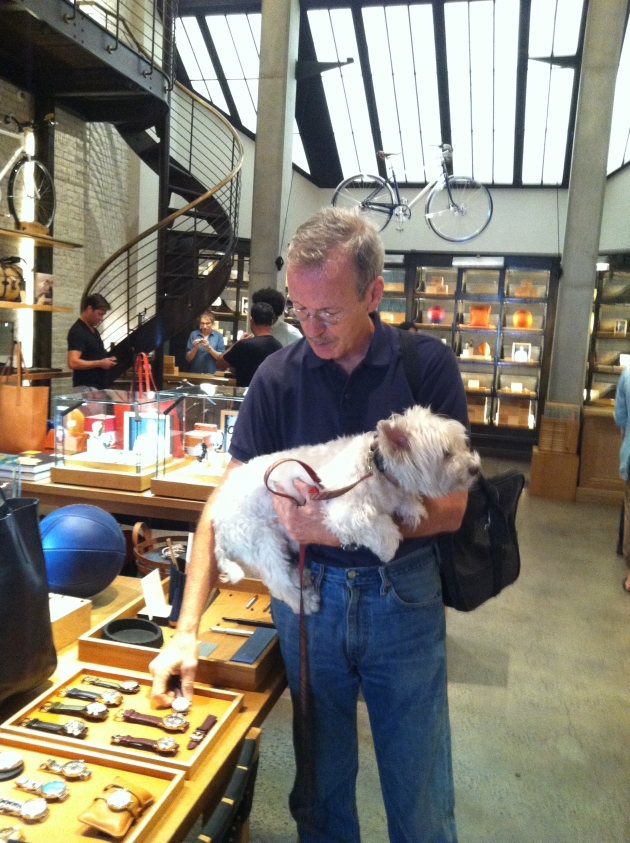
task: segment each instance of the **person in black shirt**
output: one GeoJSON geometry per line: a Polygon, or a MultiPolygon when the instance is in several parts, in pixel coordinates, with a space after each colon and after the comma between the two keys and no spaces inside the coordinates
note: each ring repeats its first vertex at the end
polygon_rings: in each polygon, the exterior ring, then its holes
{"type": "Polygon", "coordinates": [[[85,299],[80,317],[71,327],[67,336],[68,357],[67,358],[68,366],[73,372],[73,387],[90,387],[96,389],[105,389],[107,385],[107,370],[111,369],[117,362],[115,357],[107,355],[103,342],[97,328],[111,308],[105,297],[99,294],[92,294],[85,299]]]}
{"type": "Polygon", "coordinates": [[[260,364],[269,356],[282,347],[281,343],[271,335],[271,327],[274,317],[273,307],[266,303],[254,303],[251,308],[250,317],[251,329],[253,336],[239,341],[221,355],[212,348],[207,349],[215,359],[218,369],[224,370],[228,369],[235,373],[237,386],[242,387],[249,386],[254,375],[260,364]]]}

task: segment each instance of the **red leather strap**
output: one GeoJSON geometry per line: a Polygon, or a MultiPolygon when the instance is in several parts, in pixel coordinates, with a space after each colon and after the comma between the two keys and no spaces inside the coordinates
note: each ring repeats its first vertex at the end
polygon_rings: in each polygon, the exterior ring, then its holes
{"type": "Polygon", "coordinates": [[[269,479],[272,472],[280,465],[287,462],[297,462],[305,471],[318,488],[309,490],[309,495],[312,500],[327,500],[341,496],[352,489],[361,482],[371,477],[373,473],[369,471],[352,483],[336,490],[325,490],[321,488],[321,481],[314,469],[304,462],[296,458],[282,458],[273,463],[266,471],[264,477],[264,483],[266,487],[272,494],[294,500],[296,500],[292,495],[272,489],[269,485],[269,479]]]}

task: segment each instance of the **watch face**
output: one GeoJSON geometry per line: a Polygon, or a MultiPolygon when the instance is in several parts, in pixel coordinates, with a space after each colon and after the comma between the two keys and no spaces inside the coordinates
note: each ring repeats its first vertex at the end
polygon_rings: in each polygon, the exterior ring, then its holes
{"type": "Polygon", "coordinates": [[[23,759],[17,751],[13,750],[5,750],[0,752],[0,771],[7,771],[19,768],[23,763],[23,759]]]}
{"type": "Polygon", "coordinates": [[[139,691],[140,687],[139,683],[131,680],[127,680],[119,683],[120,690],[126,693],[135,693],[139,691]]]}
{"type": "Polygon", "coordinates": [[[25,839],[20,828],[17,826],[12,827],[0,829],[0,841],[24,841],[25,839]]]}
{"type": "Polygon", "coordinates": [[[88,733],[88,727],[80,721],[76,720],[71,720],[65,723],[64,722],[62,729],[63,733],[69,736],[79,738],[85,738],[88,733]]]}
{"type": "Polygon", "coordinates": [[[73,760],[67,762],[61,767],[60,772],[69,779],[88,779],[91,775],[91,770],[89,770],[83,760],[73,760]]]}
{"type": "Polygon", "coordinates": [[[45,799],[63,801],[69,796],[69,792],[65,782],[58,780],[54,780],[40,785],[39,790],[41,794],[45,799]]]}
{"type": "Polygon", "coordinates": [[[22,819],[31,822],[38,822],[42,821],[48,816],[49,810],[45,799],[41,798],[37,798],[28,800],[22,804],[19,814],[22,819]]]}
{"type": "Polygon", "coordinates": [[[88,704],[85,708],[86,715],[100,719],[106,719],[108,712],[107,706],[105,704],[98,702],[88,704]]]}
{"type": "Polygon", "coordinates": [[[173,711],[183,714],[188,712],[191,706],[191,702],[186,698],[182,696],[177,696],[179,697],[175,697],[171,705],[173,711]]]}
{"type": "Polygon", "coordinates": [[[107,795],[107,803],[110,809],[117,812],[127,810],[133,803],[133,797],[129,790],[122,788],[118,788],[107,795]]]}
{"type": "Polygon", "coordinates": [[[179,747],[178,743],[172,738],[165,737],[156,741],[157,750],[166,754],[175,754],[179,747]]]}
{"type": "Polygon", "coordinates": [[[106,705],[113,706],[117,706],[122,702],[122,698],[121,694],[115,691],[111,690],[105,690],[100,696],[102,700],[106,705]]]}
{"type": "Polygon", "coordinates": [[[163,719],[163,725],[165,729],[176,731],[183,731],[189,726],[188,721],[184,718],[182,714],[176,713],[165,716],[163,719]]]}

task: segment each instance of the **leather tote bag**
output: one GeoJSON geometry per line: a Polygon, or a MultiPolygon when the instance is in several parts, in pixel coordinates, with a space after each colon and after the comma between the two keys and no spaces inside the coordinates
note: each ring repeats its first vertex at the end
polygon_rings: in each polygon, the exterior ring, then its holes
{"type": "Polygon", "coordinates": [[[52,636],[46,568],[39,528],[38,500],[26,498],[5,499],[0,488],[0,702],[14,694],[33,689],[46,680],[55,670],[57,659],[52,636]]]}
{"type": "Polygon", "coordinates": [[[45,446],[49,398],[49,388],[41,386],[23,386],[23,379],[28,376],[28,370],[24,367],[20,343],[15,343],[16,351],[16,370],[14,375],[12,361],[7,362],[0,377],[0,452],[12,454],[17,454],[27,450],[42,450],[45,446]]]}
{"type": "Polygon", "coordinates": [[[520,555],[516,527],[516,514],[518,502],[524,485],[524,477],[522,473],[512,470],[489,479],[480,475],[476,484],[469,492],[467,506],[461,526],[455,533],[440,536],[439,542],[443,599],[446,605],[460,611],[471,611],[499,593],[502,589],[516,581],[520,572],[520,555]]]}

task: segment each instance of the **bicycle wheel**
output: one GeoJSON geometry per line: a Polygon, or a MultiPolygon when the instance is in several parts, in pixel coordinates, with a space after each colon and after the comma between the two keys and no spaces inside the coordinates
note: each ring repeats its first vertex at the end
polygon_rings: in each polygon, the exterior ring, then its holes
{"type": "Polygon", "coordinates": [[[18,225],[22,222],[33,221],[38,223],[47,228],[51,226],[54,216],[56,203],[54,186],[52,178],[45,166],[35,159],[30,159],[25,156],[16,163],[10,175],[7,195],[9,210],[18,225]]]}
{"type": "Polygon", "coordinates": [[[334,207],[345,208],[357,208],[361,214],[367,217],[377,230],[382,231],[388,224],[392,216],[393,211],[397,207],[392,189],[388,182],[378,176],[360,174],[351,177],[341,182],[336,189],[331,203],[334,207]]]}
{"type": "Polygon", "coordinates": [[[487,226],[491,218],[493,208],[491,195],[485,186],[468,177],[453,177],[449,178],[450,197],[445,181],[442,179],[430,194],[426,204],[425,213],[428,224],[439,237],[448,241],[461,242],[469,240],[480,234],[487,226]]]}

